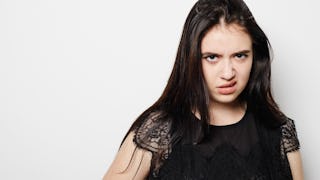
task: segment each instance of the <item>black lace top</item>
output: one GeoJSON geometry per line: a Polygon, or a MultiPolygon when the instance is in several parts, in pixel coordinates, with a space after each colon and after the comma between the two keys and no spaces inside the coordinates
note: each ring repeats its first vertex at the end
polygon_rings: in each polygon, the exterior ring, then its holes
{"type": "MultiPolygon", "coordinates": [[[[287,152],[295,151],[299,149],[299,144],[293,120],[288,118],[285,124],[277,129],[270,130],[265,128],[257,122],[251,112],[247,110],[245,114],[240,121],[234,124],[223,126],[219,126],[209,125],[210,131],[209,135],[200,144],[186,144],[178,143],[171,147],[170,143],[169,124],[157,122],[157,115],[155,114],[145,121],[136,131],[134,141],[138,147],[152,152],[153,153],[150,171],[148,178],[150,180],[156,179],[167,180],[268,180],[273,179],[277,180],[292,179],[289,164],[286,155],[287,152]]],[[[200,121],[194,116],[194,123],[200,123],[200,121]]]]}

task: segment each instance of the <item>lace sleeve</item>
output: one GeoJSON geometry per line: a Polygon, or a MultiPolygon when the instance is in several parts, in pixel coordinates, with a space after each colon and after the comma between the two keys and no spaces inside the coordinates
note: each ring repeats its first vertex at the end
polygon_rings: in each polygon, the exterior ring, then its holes
{"type": "Polygon", "coordinates": [[[152,160],[151,164],[153,171],[153,175],[157,174],[159,169],[163,163],[168,157],[168,156],[171,151],[171,146],[170,126],[169,122],[164,120],[160,112],[154,112],[149,115],[141,125],[135,129],[135,134],[133,140],[137,147],[147,150],[152,152],[152,160]]]}
{"type": "Polygon", "coordinates": [[[286,153],[298,150],[299,148],[300,150],[300,145],[297,134],[294,122],[292,119],[288,118],[286,122],[286,123],[281,126],[281,130],[282,134],[281,143],[283,153],[286,153]]]}

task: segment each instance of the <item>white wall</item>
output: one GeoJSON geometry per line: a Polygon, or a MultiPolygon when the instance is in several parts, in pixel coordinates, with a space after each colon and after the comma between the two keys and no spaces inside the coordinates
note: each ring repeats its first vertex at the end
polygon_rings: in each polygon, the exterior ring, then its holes
{"type": "MultiPolygon", "coordinates": [[[[121,140],[135,118],[159,97],[165,85],[172,67],[184,21],[195,0],[167,0],[157,1],[141,0],[137,1],[69,0],[0,0],[0,179],[10,180],[27,179],[38,180],[101,179],[113,159],[121,140]]],[[[320,124],[317,115],[317,105],[320,99],[319,68],[319,58],[320,26],[316,19],[320,14],[316,0],[297,1],[293,0],[266,0],[262,1],[246,0],[259,23],[271,40],[275,53],[273,65],[273,78],[274,94],[280,106],[285,113],[295,120],[302,148],[306,179],[317,179],[320,175],[316,170],[320,165],[320,150],[318,129],[320,124]]]]}

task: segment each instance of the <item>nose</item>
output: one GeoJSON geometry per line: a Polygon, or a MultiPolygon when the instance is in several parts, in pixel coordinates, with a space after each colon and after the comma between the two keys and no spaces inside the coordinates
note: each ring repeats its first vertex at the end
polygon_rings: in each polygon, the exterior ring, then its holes
{"type": "Polygon", "coordinates": [[[222,79],[227,80],[232,80],[235,76],[235,70],[233,66],[232,61],[229,59],[225,59],[225,63],[223,63],[222,71],[221,76],[222,79]]]}

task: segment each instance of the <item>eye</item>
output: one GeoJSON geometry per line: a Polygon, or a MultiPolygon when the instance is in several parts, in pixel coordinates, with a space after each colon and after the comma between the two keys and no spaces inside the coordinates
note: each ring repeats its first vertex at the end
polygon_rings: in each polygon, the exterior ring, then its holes
{"type": "Polygon", "coordinates": [[[207,61],[211,62],[215,62],[217,60],[217,56],[215,55],[211,55],[204,57],[207,61]]]}
{"type": "Polygon", "coordinates": [[[239,53],[235,55],[235,58],[240,59],[246,59],[244,58],[248,57],[248,55],[243,53],[239,53]]]}

